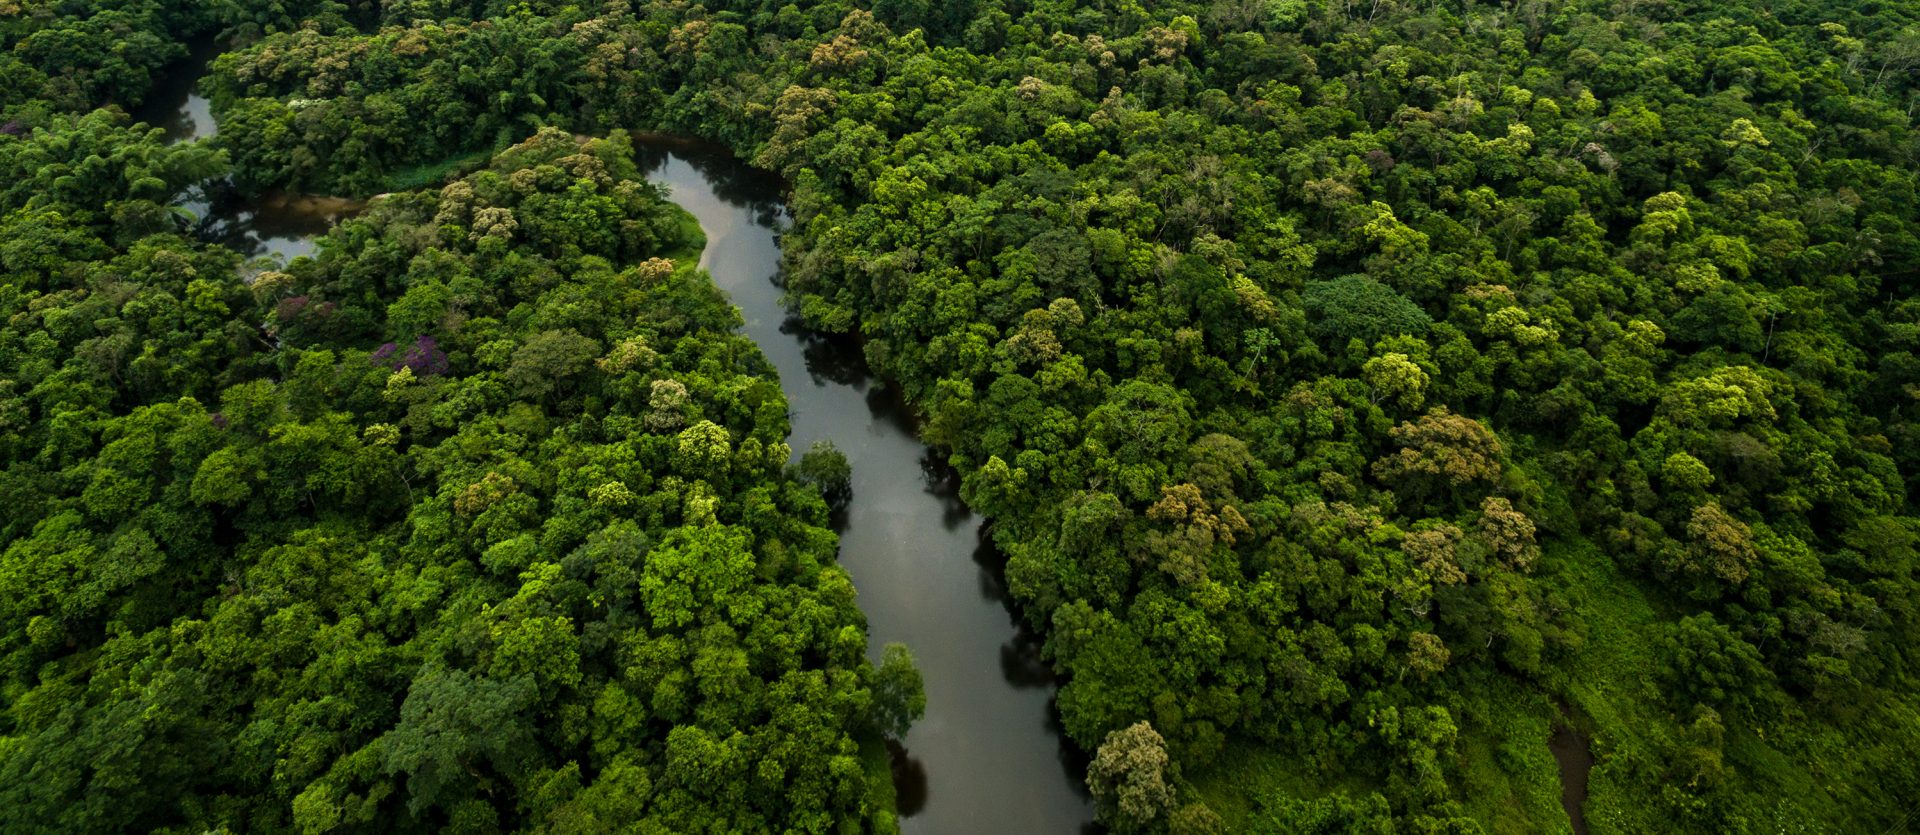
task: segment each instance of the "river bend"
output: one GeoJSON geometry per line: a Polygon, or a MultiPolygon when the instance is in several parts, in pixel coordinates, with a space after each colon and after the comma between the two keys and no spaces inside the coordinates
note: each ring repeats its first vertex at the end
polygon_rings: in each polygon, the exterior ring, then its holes
{"type": "Polygon", "coordinates": [[[777,236],[787,220],[774,179],[714,150],[675,141],[640,142],[651,179],[670,188],[671,199],[695,215],[709,239],[700,263],[742,311],[746,331],[776,368],[791,408],[793,449],[804,452],[815,440],[832,440],[852,465],[852,498],[841,531],[840,560],[855,580],[875,657],[886,641],[907,643],[926,682],[928,711],[894,755],[902,828],[907,833],[1071,833],[1089,827],[1093,812],[1082,781],[1084,762],[1058,729],[1051,705],[1056,683],[1032,636],[1019,626],[1007,603],[1000,556],[983,535],[981,521],[959,501],[956,480],[942,458],[919,442],[912,417],[893,394],[872,379],[856,346],[809,333],[782,305],[777,236]]]}

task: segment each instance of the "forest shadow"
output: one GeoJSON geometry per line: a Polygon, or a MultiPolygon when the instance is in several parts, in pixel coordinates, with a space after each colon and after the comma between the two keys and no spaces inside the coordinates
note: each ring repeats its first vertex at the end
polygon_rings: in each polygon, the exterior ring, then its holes
{"type": "Polygon", "coordinates": [[[889,764],[896,795],[896,810],[900,817],[910,817],[925,809],[929,795],[929,782],[924,764],[897,741],[889,739],[886,743],[889,756],[889,764]]]}

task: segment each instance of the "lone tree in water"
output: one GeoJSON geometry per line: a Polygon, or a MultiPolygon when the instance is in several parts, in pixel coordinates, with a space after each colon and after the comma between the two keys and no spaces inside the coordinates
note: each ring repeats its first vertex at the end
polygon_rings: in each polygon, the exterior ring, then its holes
{"type": "Polygon", "coordinates": [[[1169,760],[1164,739],[1148,722],[1142,721],[1127,728],[1109,733],[1090,766],[1087,782],[1098,804],[1101,820],[1121,832],[1143,830],[1169,810],[1175,801],[1175,791],[1168,778],[1169,760]]]}
{"type": "Polygon", "coordinates": [[[906,645],[899,643],[889,643],[884,648],[882,658],[874,676],[872,687],[874,698],[874,721],[877,729],[887,737],[897,740],[904,739],[913,722],[924,716],[927,702],[922,678],[906,645]]]}
{"type": "Polygon", "coordinates": [[[799,462],[795,473],[799,479],[817,487],[832,509],[836,511],[844,510],[850,502],[852,493],[851,482],[851,466],[845,455],[830,440],[815,441],[799,462]]]}

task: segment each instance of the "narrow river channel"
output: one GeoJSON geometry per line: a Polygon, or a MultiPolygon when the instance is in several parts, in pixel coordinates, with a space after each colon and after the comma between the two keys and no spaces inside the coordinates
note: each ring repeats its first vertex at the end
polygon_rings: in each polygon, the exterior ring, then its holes
{"type": "MultiPolygon", "coordinates": [[[[182,204],[194,217],[194,232],[203,239],[221,243],[249,256],[273,256],[283,261],[313,252],[316,240],[338,220],[359,210],[364,203],[356,200],[277,193],[256,196],[242,195],[226,179],[195,186],[182,204]]],[[[210,39],[193,44],[190,57],[166,69],[144,105],[132,114],[134,119],[162,129],[169,144],[209,138],[218,132],[208,101],[194,90],[220,46],[210,39]]]]}
{"type": "Polygon", "coordinates": [[[874,656],[886,641],[908,644],[925,679],[929,707],[894,758],[902,828],[909,833],[1072,833],[1088,827],[1093,813],[1082,782],[1084,764],[1052,719],[1053,676],[1007,606],[1001,559],[982,534],[981,521],[962,504],[945,461],[918,441],[912,417],[885,388],[875,385],[856,346],[811,334],[789,316],[780,299],[778,234],[786,217],[773,179],[713,149],[668,141],[648,143],[653,180],[670,187],[672,199],[696,216],[709,239],[701,263],[742,311],[748,333],[775,366],[791,406],[793,448],[803,451],[816,440],[830,440],[848,457],[853,473],[852,499],[841,534],[840,560],[854,580],[869,621],[874,656]]]}
{"type": "MultiPolygon", "coordinates": [[[[902,829],[908,833],[1072,833],[1091,828],[1092,808],[1083,783],[1084,756],[1065,741],[1051,710],[1055,681],[1032,636],[1021,628],[1006,602],[1002,558],[981,533],[981,521],[959,501],[956,482],[940,457],[919,442],[912,417],[886,389],[875,385],[856,346],[812,335],[789,317],[781,301],[777,236],[786,219],[777,182],[716,148],[655,137],[636,142],[652,178],[698,219],[709,240],[701,262],[742,311],[746,329],[776,369],[792,409],[792,447],[803,452],[816,440],[833,441],[852,464],[852,499],[841,530],[841,560],[854,579],[870,625],[873,655],[888,641],[909,645],[926,682],[928,711],[893,755],[902,829]]],[[[279,195],[249,198],[219,182],[186,200],[200,235],[248,253],[288,259],[309,253],[335,220],[359,209],[355,200],[279,195]]],[[[208,103],[193,88],[217,49],[201,45],[134,116],[165,130],[170,142],[192,141],[215,134],[208,103]]]]}

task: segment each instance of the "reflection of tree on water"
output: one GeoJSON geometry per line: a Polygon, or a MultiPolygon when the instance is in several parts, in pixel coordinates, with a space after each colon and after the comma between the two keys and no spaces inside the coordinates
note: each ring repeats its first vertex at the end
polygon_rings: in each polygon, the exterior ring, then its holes
{"type": "Polygon", "coordinates": [[[808,372],[816,384],[832,384],[865,389],[871,381],[867,364],[856,340],[848,336],[823,334],[810,330],[799,317],[789,315],[781,323],[778,331],[802,343],[802,351],[808,372]]]}
{"type": "MultiPolygon", "coordinates": [[[[327,232],[336,221],[359,211],[364,202],[340,198],[293,195],[277,192],[256,195],[241,192],[230,178],[223,177],[189,187],[174,202],[182,232],[209,243],[227,246],[250,257],[269,255],[286,259],[313,251],[315,238],[327,232]]],[[[201,140],[215,135],[217,129],[207,100],[194,92],[212,59],[222,52],[225,46],[210,35],[192,40],[189,55],[165,69],[159,83],[130,117],[162,130],[171,144],[201,140]]]]}
{"type": "Polygon", "coordinates": [[[912,816],[925,808],[929,793],[927,773],[923,763],[911,755],[898,741],[888,740],[886,744],[889,755],[889,762],[896,794],[896,811],[902,817],[912,816]]]}
{"type": "Polygon", "coordinates": [[[645,132],[632,132],[636,150],[635,157],[641,168],[650,173],[664,165],[671,153],[687,163],[706,180],[714,194],[727,206],[751,210],[756,224],[773,229],[783,228],[786,215],[779,178],[772,173],[752,166],[736,157],[722,145],[689,138],[645,132]]]}
{"type": "MultiPolygon", "coordinates": [[[[981,526],[979,544],[974,553],[974,561],[980,568],[982,596],[1003,604],[1012,623],[1013,635],[1000,649],[1000,664],[1003,680],[1017,689],[1047,688],[1051,690],[1060,687],[1060,679],[1045,655],[1045,640],[1026,623],[1012,603],[1006,587],[1005,572],[1009,556],[992,541],[987,526],[981,526]]],[[[1068,774],[1085,774],[1091,758],[1090,753],[1078,747],[1067,736],[1051,698],[1045,721],[1046,732],[1058,741],[1057,757],[1068,774]]],[[[1072,783],[1076,793],[1084,799],[1091,796],[1084,783],[1076,780],[1072,783]]],[[[1089,822],[1082,827],[1083,834],[1101,832],[1097,823],[1089,822]]]]}
{"type": "Polygon", "coordinates": [[[898,388],[872,376],[862,344],[855,335],[814,333],[793,315],[781,290],[781,253],[773,238],[786,224],[777,181],[710,146],[635,134],[642,166],[699,218],[710,235],[709,269],[741,310],[748,334],[758,342],[787,389],[795,438],[836,440],[851,459],[854,489],[861,492],[850,519],[832,519],[841,536],[841,559],[855,578],[878,640],[899,639],[914,647],[928,684],[929,714],[902,744],[888,746],[902,828],[909,833],[1077,831],[1092,815],[1083,779],[1085,761],[1050,715],[1050,689],[1057,684],[1038,637],[1021,626],[1007,595],[1004,555],[980,533],[981,522],[959,498],[960,479],[943,453],[918,442],[919,419],[898,388]],[[929,795],[936,780],[943,795],[936,804],[929,795]]]}
{"type": "Polygon", "coordinates": [[[1015,634],[1001,649],[1001,665],[1003,676],[1007,682],[1018,688],[1053,687],[1059,683],[1051,666],[1043,657],[1044,640],[1023,624],[1016,627],[1015,634]]]}
{"type": "Polygon", "coordinates": [[[956,530],[973,520],[973,515],[959,495],[960,479],[959,473],[952,467],[947,458],[932,447],[926,447],[919,462],[927,487],[926,492],[942,502],[942,526],[949,531],[956,530]]]}
{"type": "MultiPolygon", "coordinates": [[[[914,816],[924,809],[930,796],[930,786],[925,764],[898,741],[888,740],[886,744],[892,781],[896,794],[896,810],[901,818],[914,816]]],[[[1050,707],[1046,720],[1046,732],[1058,741],[1057,758],[1069,774],[1084,774],[1092,757],[1068,739],[1058,717],[1058,710],[1050,707]]],[[[1096,821],[1088,821],[1079,827],[1080,835],[1097,835],[1105,831],[1096,821]]],[[[1075,781],[1073,785],[1077,796],[1090,801],[1092,795],[1083,782],[1075,781]]],[[[1053,683],[1050,673],[1046,684],[1053,683]]]]}
{"type": "Polygon", "coordinates": [[[973,560],[979,567],[980,588],[983,599],[1001,603],[1006,607],[1010,618],[1018,625],[1018,615],[1011,606],[1006,587],[1005,572],[1009,556],[993,542],[988,531],[988,526],[982,525],[979,532],[978,543],[973,553],[973,560]]]}
{"type": "Polygon", "coordinates": [[[213,135],[215,126],[208,101],[193,92],[212,60],[225,50],[225,45],[210,35],[197,37],[187,43],[188,55],[155,73],[156,82],[143,99],[130,113],[132,119],[161,129],[170,141],[185,141],[213,135]]]}
{"type": "Polygon", "coordinates": [[[289,194],[274,192],[263,195],[249,195],[239,190],[231,180],[224,179],[198,185],[183,207],[197,215],[189,231],[201,240],[227,246],[248,256],[275,255],[288,258],[313,251],[316,239],[330,230],[335,223],[364,209],[365,202],[346,198],[289,194]]]}
{"type": "Polygon", "coordinates": [[[1588,793],[1590,774],[1595,762],[1589,743],[1580,731],[1566,721],[1572,711],[1563,703],[1560,707],[1563,721],[1556,726],[1549,740],[1549,747],[1558,767],[1562,789],[1561,796],[1563,808],[1567,814],[1576,835],[1585,835],[1589,830],[1584,814],[1584,806],[1588,793]]]}
{"type": "MultiPolygon", "coordinates": [[[[1082,749],[1072,742],[1068,736],[1061,720],[1057,697],[1049,700],[1049,706],[1046,715],[1046,730],[1057,742],[1056,757],[1068,774],[1085,775],[1092,760],[1093,752],[1082,749]]],[[[1091,791],[1083,779],[1077,779],[1071,782],[1075,795],[1091,802],[1091,791]]],[[[1080,828],[1083,833],[1096,833],[1104,831],[1097,822],[1089,821],[1080,828]]]]}

